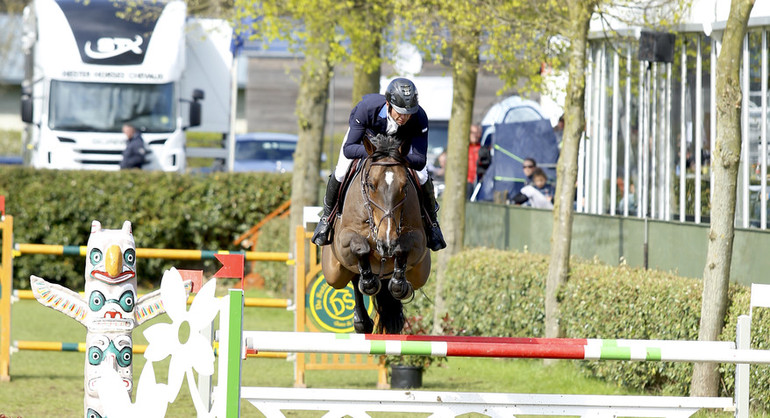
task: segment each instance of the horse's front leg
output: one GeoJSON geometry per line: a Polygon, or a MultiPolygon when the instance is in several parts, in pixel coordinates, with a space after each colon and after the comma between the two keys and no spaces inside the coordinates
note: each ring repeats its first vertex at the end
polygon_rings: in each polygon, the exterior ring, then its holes
{"type": "Polygon", "coordinates": [[[362,292],[359,289],[360,277],[356,275],[353,281],[355,306],[354,307],[354,318],[353,322],[355,331],[357,333],[365,333],[369,334],[373,332],[374,327],[374,323],[368,314],[362,292]]]}
{"type": "Polygon", "coordinates": [[[395,299],[402,300],[413,297],[413,286],[406,279],[406,275],[405,275],[407,264],[408,252],[402,252],[396,254],[394,261],[394,269],[393,274],[388,285],[388,289],[395,299]]]}
{"type": "Polygon", "coordinates": [[[381,290],[381,284],[379,279],[373,275],[369,257],[371,248],[366,238],[360,235],[355,235],[350,242],[350,250],[356,257],[358,261],[358,266],[360,274],[360,279],[358,282],[358,288],[361,293],[371,296],[375,295],[381,290]]]}

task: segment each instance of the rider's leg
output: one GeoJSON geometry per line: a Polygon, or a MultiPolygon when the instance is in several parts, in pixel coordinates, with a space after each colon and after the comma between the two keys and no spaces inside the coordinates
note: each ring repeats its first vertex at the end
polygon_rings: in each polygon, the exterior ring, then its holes
{"type": "Polygon", "coordinates": [[[437,212],[439,208],[436,199],[432,180],[425,170],[418,172],[418,177],[421,183],[422,195],[422,200],[429,217],[425,223],[425,229],[427,240],[427,245],[431,250],[436,251],[440,250],[446,247],[442,232],[438,223],[437,212]]]}
{"type": "MultiPolygon", "coordinates": [[[[351,161],[345,157],[341,147],[337,165],[334,172],[330,176],[323,202],[324,208],[323,214],[312,236],[311,241],[320,246],[332,243],[332,220],[328,219],[331,212],[338,199],[341,182],[344,178],[350,165],[351,161]]],[[[347,139],[347,133],[344,138],[347,139]]]]}
{"type": "Polygon", "coordinates": [[[334,174],[331,174],[328,182],[325,196],[323,202],[323,214],[317,226],[311,239],[315,244],[321,246],[331,244],[331,239],[330,234],[332,221],[328,218],[338,198],[341,183],[336,179],[334,174]]]}

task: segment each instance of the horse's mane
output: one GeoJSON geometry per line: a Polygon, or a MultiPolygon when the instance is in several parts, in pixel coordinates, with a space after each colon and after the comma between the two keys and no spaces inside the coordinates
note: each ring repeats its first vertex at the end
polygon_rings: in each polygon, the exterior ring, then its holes
{"type": "Polygon", "coordinates": [[[403,143],[404,142],[394,136],[379,134],[370,139],[375,148],[375,150],[370,157],[373,161],[378,161],[385,158],[391,158],[397,161],[403,165],[407,165],[407,161],[401,153],[400,148],[403,143]]]}

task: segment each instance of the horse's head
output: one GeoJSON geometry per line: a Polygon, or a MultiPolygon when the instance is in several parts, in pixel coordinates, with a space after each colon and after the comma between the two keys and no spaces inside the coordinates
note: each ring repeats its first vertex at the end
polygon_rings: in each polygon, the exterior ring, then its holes
{"type": "Polygon", "coordinates": [[[361,185],[368,218],[367,222],[376,243],[376,248],[381,257],[392,257],[398,252],[398,237],[403,233],[405,228],[410,228],[415,223],[409,218],[420,217],[419,206],[415,209],[414,203],[418,197],[408,177],[406,156],[410,148],[410,144],[402,142],[394,136],[378,135],[370,140],[365,137],[364,145],[369,155],[364,167],[364,171],[361,177],[361,185]]]}

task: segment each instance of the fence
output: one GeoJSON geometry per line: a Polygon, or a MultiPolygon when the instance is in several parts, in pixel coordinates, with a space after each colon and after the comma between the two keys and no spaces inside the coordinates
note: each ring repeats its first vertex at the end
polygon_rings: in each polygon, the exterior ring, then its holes
{"type": "Polygon", "coordinates": [[[445,416],[454,416],[471,412],[494,416],[515,413],[539,415],[632,416],[687,417],[703,408],[714,408],[735,412],[735,417],[748,417],[749,363],[770,364],[770,350],[749,350],[750,316],[739,317],[736,343],[691,341],[503,338],[359,335],[323,333],[301,333],[244,331],[242,324],[242,292],[231,289],[221,309],[219,339],[222,355],[219,359],[219,384],[214,390],[218,399],[226,399],[216,416],[239,417],[241,399],[245,399],[268,416],[282,416],[282,410],[328,410],[327,417],[362,416],[370,411],[401,412],[431,412],[445,416]],[[243,387],[239,385],[242,345],[248,350],[262,350],[296,352],[376,354],[416,354],[444,356],[659,361],[737,363],[735,398],[676,397],[666,396],[566,395],[398,391],[243,387]]]}

